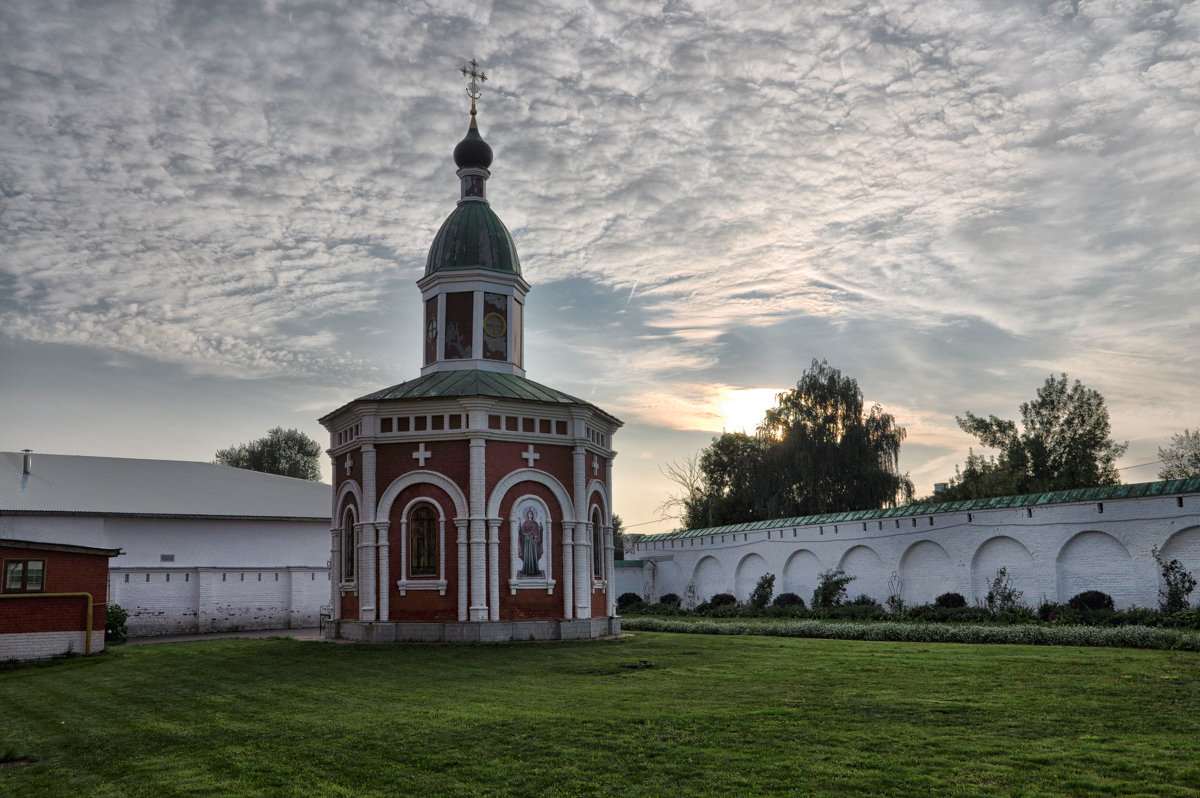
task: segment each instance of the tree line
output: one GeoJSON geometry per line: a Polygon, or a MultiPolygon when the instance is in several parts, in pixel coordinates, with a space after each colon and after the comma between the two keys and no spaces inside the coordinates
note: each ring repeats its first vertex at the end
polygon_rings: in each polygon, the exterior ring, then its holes
{"type": "MultiPolygon", "coordinates": [[[[659,507],[662,514],[679,518],[685,530],[775,518],[881,508],[913,500],[913,481],[898,469],[900,447],[907,433],[878,403],[867,409],[856,380],[815,358],[792,390],[780,394],[754,433],[723,433],[697,455],[664,466],[664,473],[680,488],[659,507]]],[[[985,418],[970,412],[955,419],[959,427],[997,454],[985,457],[969,449],[966,460],[933,498],[949,501],[1121,484],[1116,463],[1129,446],[1111,438],[1109,416],[1102,394],[1063,374],[1048,377],[1033,400],[1019,405],[1020,422],[991,415],[985,418]]],[[[1185,431],[1159,452],[1162,479],[1200,477],[1200,432],[1185,431]]]]}

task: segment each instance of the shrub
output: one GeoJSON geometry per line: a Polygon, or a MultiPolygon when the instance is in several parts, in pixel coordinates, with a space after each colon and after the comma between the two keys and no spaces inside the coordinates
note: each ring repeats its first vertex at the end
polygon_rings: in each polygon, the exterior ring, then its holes
{"type": "Polygon", "coordinates": [[[960,593],[956,592],[946,592],[936,597],[935,602],[936,606],[942,608],[954,608],[965,607],[967,604],[965,597],[960,593]]]}
{"type": "Polygon", "coordinates": [[[1200,610],[1184,610],[1174,614],[1163,620],[1163,625],[1174,628],[1183,628],[1196,630],[1200,630],[1200,610]]]}
{"type": "Polygon", "coordinates": [[[814,591],[811,603],[812,609],[825,609],[842,605],[847,591],[847,585],[857,577],[846,575],[844,569],[829,569],[820,573],[818,585],[814,591]]]}
{"type": "Polygon", "coordinates": [[[677,594],[669,593],[661,596],[658,603],[671,606],[678,608],[681,604],[681,598],[677,594]]]}
{"type": "Polygon", "coordinates": [[[736,597],[727,593],[718,593],[710,598],[708,602],[710,608],[716,608],[724,606],[736,605],[738,603],[736,597]]]}
{"type": "Polygon", "coordinates": [[[867,594],[860,594],[847,603],[854,605],[863,606],[878,606],[878,602],[873,598],[867,594]]]}
{"type": "Polygon", "coordinates": [[[128,613],[119,604],[111,603],[106,606],[105,615],[105,641],[118,643],[125,641],[127,634],[127,623],[128,613]]]}
{"type": "Polygon", "coordinates": [[[1002,567],[997,570],[995,577],[989,581],[989,585],[985,600],[987,608],[993,612],[1000,612],[1012,610],[1019,606],[1023,592],[1016,589],[1007,573],[1006,567],[1002,567]]]}
{"type": "Polygon", "coordinates": [[[770,602],[774,592],[774,583],[776,578],[774,574],[764,574],[758,581],[755,587],[749,597],[748,603],[750,607],[760,610],[766,607],[770,602]]]}
{"type": "Polygon", "coordinates": [[[627,592],[620,595],[617,600],[617,610],[624,611],[636,605],[642,604],[642,598],[638,594],[631,592],[627,592]]]}
{"type": "Polygon", "coordinates": [[[1187,571],[1179,560],[1173,559],[1168,562],[1163,559],[1156,545],[1152,550],[1152,555],[1160,567],[1162,577],[1165,583],[1164,589],[1160,589],[1160,608],[1164,614],[1170,615],[1188,609],[1188,597],[1197,585],[1197,580],[1187,571]]]}
{"type": "Polygon", "coordinates": [[[772,605],[783,607],[798,607],[802,609],[806,606],[802,598],[796,594],[791,592],[784,592],[775,597],[772,605]]]}
{"type": "Polygon", "coordinates": [[[1095,590],[1089,590],[1080,593],[1070,598],[1067,603],[1070,608],[1078,610],[1114,610],[1114,602],[1111,596],[1101,591],[1095,590]]]}

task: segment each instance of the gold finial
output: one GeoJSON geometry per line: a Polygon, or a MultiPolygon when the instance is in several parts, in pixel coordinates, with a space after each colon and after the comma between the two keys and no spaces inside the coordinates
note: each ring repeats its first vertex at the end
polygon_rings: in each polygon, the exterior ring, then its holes
{"type": "Polygon", "coordinates": [[[476,114],[475,102],[480,96],[480,83],[486,82],[487,78],[485,73],[478,70],[478,63],[473,57],[468,66],[463,66],[459,69],[464,77],[471,77],[465,90],[471,101],[470,115],[475,116],[476,114]]]}

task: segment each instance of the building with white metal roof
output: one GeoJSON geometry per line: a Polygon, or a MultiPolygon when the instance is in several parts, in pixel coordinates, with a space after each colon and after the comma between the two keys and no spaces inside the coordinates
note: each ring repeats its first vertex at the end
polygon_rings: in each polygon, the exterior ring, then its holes
{"type": "Polygon", "coordinates": [[[123,550],[111,563],[109,599],[129,610],[131,635],[316,625],[321,606],[328,601],[331,485],[200,462],[9,452],[0,452],[0,537],[123,550]]]}

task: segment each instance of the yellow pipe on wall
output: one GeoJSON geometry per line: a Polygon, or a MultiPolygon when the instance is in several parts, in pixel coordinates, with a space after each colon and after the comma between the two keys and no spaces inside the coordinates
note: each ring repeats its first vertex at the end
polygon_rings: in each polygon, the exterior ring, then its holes
{"type": "Polygon", "coordinates": [[[85,592],[70,592],[66,593],[0,593],[0,599],[47,598],[86,597],[87,613],[85,627],[85,655],[90,655],[92,646],[93,614],[94,605],[92,594],[85,592]]]}

